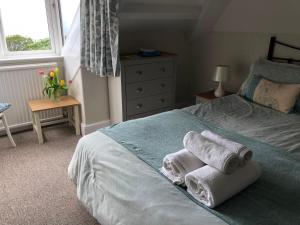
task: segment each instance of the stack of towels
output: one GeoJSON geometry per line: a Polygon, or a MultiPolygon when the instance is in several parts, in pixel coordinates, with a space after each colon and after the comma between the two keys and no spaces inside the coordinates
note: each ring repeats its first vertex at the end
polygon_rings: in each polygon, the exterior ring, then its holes
{"type": "Polygon", "coordinates": [[[163,166],[160,171],[176,185],[187,185],[187,190],[195,199],[209,207],[213,208],[235,195],[257,180],[261,174],[261,170],[258,164],[251,160],[252,156],[252,151],[242,144],[226,139],[210,131],[206,130],[201,133],[191,131],[186,134],[183,141],[184,149],[174,153],[166,155],[163,160],[163,166]]]}

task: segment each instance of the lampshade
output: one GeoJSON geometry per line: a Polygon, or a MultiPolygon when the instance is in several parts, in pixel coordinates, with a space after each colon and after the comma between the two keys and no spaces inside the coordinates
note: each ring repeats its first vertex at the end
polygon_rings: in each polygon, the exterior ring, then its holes
{"type": "Polygon", "coordinates": [[[217,67],[216,65],[215,73],[213,77],[213,81],[219,81],[224,82],[228,80],[229,76],[229,66],[223,65],[218,65],[217,67]]]}

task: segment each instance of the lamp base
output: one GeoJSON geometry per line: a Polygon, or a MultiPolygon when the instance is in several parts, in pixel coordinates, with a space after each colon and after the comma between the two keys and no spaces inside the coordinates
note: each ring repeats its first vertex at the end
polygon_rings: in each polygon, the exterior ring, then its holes
{"type": "Polygon", "coordinates": [[[215,97],[223,97],[225,93],[222,87],[222,82],[219,82],[219,84],[217,88],[214,93],[215,97]]]}

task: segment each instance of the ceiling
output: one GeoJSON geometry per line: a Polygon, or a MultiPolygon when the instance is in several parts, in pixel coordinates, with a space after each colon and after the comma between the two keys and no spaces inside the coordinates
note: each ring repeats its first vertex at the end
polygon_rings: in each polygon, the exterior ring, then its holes
{"type": "Polygon", "coordinates": [[[191,39],[198,37],[201,33],[209,31],[238,32],[283,33],[299,33],[298,24],[300,17],[299,9],[300,5],[299,0],[230,0],[120,0],[120,30],[131,31],[185,31],[191,39]]]}
{"type": "Polygon", "coordinates": [[[145,30],[150,31],[181,31],[188,32],[192,35],[196,35],[203,30],[209,29],[213,23],[213,26],[223,11],[225,6],[231,1],[229,0],[121,0],[120,5],[120,30],[139,31],[145,30]]]}
{"type": "Polygon", "coordinates": [[[299,26],[300,16],[300,0],[250,0],[232,0],[230,4],[226,8],[219,19],[214,28],[215,31],[234,32],[244,32],[267,33],[282,33],[299,34],[300,32],[299,26]]]}

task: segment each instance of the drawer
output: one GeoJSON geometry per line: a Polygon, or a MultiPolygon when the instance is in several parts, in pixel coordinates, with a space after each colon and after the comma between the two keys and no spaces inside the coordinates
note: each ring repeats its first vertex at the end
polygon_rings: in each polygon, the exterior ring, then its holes
{"type": "Polygon", "coordinates": [[[159,79],[148,81],[140,82],[136,83],[126,84],[126,91],[127,99],[129,100],[137,98],[145,97],[153,95],[161,94],[163,93],[170,92],[173,90],[174,80],[173,78],[162,78],[164,79],[159,79]]]}
{"type": "Polygon", "coordinates": [[[166,94],[159,95],[148,97],[142,98],[134,100],[128,101],[127,104],[127,115],[130,116],[137,114],[144,113],[150,111],[156,110],[158,109],[172,106],[174,101],[174,96],[171,92],[166,94]]]}
{"type": "Polygon", "coordinates": [[[126,82],[129,83],[137,82],[141,81],[150,80],[157,78],[161,78],[171,76],[173,75],[173,62],[169,61],[165,62],[153,63],[143,64],[139,65],[125,66],[125,70],[126,82]]]}

